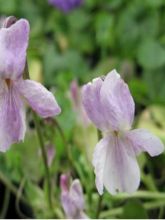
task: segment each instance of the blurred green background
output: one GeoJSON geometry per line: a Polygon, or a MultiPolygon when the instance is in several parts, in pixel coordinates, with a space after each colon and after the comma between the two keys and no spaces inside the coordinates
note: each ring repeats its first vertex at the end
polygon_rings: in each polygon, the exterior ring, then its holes
{"type": "MultiPolygon", "coordinates": [[[[75,169],[72,174],[80,178],[84,186],[84,190],[88,198],[88,190],[86,186],[86,182],[90,182],[90,190],[93,189],[93,207],[86,206],[92,216],[92,208],[95,209],[95,198],[97,195],[94,183],[93,169],[90,164],[86,165],[86,160],[82,153],[83,149],[84,139],[82,128],[78,127],[69,97],[70,83],[76,78],[81,86],[93,78],[107,73],[114,68],[118,71],[129,85],[132,94],[136,104],[136,127],[141,127],[148,128],[165,141],[165,37],[165,0],[84,0],[84,4],[80,7],[66,14],[53,7],[48,4],[47,0],[0,0],[0,16],[8,16],[13,15],[19,18],[25,18],[29,20],[31,28],[30,41],[28,52],[28,61],[31,78],[41,82],[54,93],[62,109],[62,114],[57,118],[65,133],[65,136],[72,146],[72,153],[75,160],[75,169]]],[[[38,144],[34,129],[34,125],[30,111],[28,109],[27,116],[28,131],[26,135],[25,143],[21,143],[14,146],[5,154],[0,154],[0,179],[2,180],[4,176],[8,181],[13,183],[19,189],[23,182],[24,193],[28,199],[29,203],[33,208],[33,217],[44,218],[51,217],[47,210],[44,198],[44,193],[39,186],[43,185],[42,178],[44,175],[44,170],[41,159],[38,153],[38,144]]],[[[143,154],[139,159],[142,172],[142,180],[141,189],[146,189],[150,191],[165,191],[165,159],[164,155],[152,159],[143,154]]],[[[132,200],[132,202],[125,200],[114,202],[110,195],[106,192],[103,207],[104,212],[120,205],[124,206],[124,211],[117,214],[103,214],[102,217],[106,217],[141,218],[156,218],[165,216],[162,208],[153,210],[146,211],[147,208],[143,205],[143,200],[132,200]]],[[[52,142],[56,147],[56,157],[51,168],[51,174],[54,181],[58,186],[59,174],[68,170],[66,160],[66,148],[60,138],[53,133],[49,124],[46,123],[44,131],[46,142],[52,142]]],[[[93,147],[96,140],[96,134],[91,127],[87,138],[89,142],[87,145],[93,147]]],[[[56,205],[57,213],[61,216],[61,212],[60,204],[56,205]]],[[[55,187],[54,191],[59,195],[59,188],[55,187]]]]}

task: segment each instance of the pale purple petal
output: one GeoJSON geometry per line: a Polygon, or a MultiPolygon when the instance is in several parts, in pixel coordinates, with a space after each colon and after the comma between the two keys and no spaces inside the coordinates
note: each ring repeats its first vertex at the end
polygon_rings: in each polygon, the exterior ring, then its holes
{"type": "Polygon", "coordinates": [[[14,24],[8,28],[1,28],[0,31],[0,76],[1,78],[5,78],[16,79],[21,76],[25,66],[26,56],[26,51],[28,44],[29,33],[29,29],[30,29],[28,21],[24,19],[20,19],[14,24]]]}
{"type": "Polygon", "coordinates": [[[111,123],[111,126],[113,130],[124,129],[130,129],[133,122],[134,117],[134,113],[135,107],[133,99],[131,95],[128,87],[126,83],[121,79],[119,74],[114,70],[113,69],[106,77],[101,88],[100,94],[101,98],[102,106],[104,107],[104,111],[105,117],[109,119],[111,123]]]}
{"type": "Polygon", "coordinates": [[[95,169],[94,171],[96,176],[96,181],[95,179],[97,189],[100,195],[104,194],[103,193],[104,184],[103,180],[105,164],[106,159],[107,149],[109,146],[109,138],[102,138],[98,143],[95,148],[93,156],[93,160],[92,162],[95,169]]]}
{"type": "Polygon", "coordinates": [[[6,84],[2,81],[1,85],[0,100],[1,104],[0,113],[0,151],[1,151],[5,152],[12,144],[23,140],[24,138],[26,128],[25,121],[25,110],[21,99],[16,89],[12,85],[9,89],[6,84]]]}
{"type": "Polygon", "coordinates": [[[60,186],[62,191],[61,196],[61,201],[66,217],[72,219],[86,219],[87,217],[85,213],[83,212],[84,206],[84,202],[83,193],[80,181],[77,179],[73,181],[70,187],[69,186],[69,176],[67,175],[61,175],[60,180],[60,186]]]}
{"type": "Polygon", "coordinates": [[[24,96],[27,100],[34,111],[35,111],[42,117],[47,118],[45,117],[50,117],[58,115],[61,111],[61,110],[55,98],[51,92],[50,92],[43,86],[39,83],[31,80],[20,80],[16,83],[17,85],[17,87],[22,96],[24,96]]]}
{"type": "Polygon", "coordinates": [[[150,156],[156,156],[160,154],[164,151],[164,146],[160,139],[159,138],[148,131],[144,129],[137,129],[127,132],[127,137],[129,141],[130,141],[133,148],[136,154],[138,154],[144,151],[149,153],[150,156]]]}
{"type": "Polygon", "coordinates": [[[78,209],[83,210],[84,208],[84,200],[82,188],[80,181],[77,179],[73,181],[71,186],[70,189],[70,195],[78,209]]]}
{"type": "Polygon", "coordinates": [[[103,84],[103,82],[101,78],[97,78],[93,80],[92,83],[89,83],[83,86],[82,91],[82,100],[85,110],[86,111],[89,118],[100,130],[106,130],[109,128],[109,124],[107,119],[105,118],[104,111],[104,106],[102,106],[101,102],[101,98],[100,91],[103,84]]]}
{"type": "Polygon", "coordinates": [[[140,171],[136,160],[135,155],[130,145],[126,141],[126,140],[122,138],[122,139],[113,135],[112,135],[101,140],[96,149],[95,150],[95,159],[93,163],[95,167],[96,181],[98,190],[101,195],[103,192],[103,183],[105,187],[111,194],[115,194],[119,192],[124,192],[133,193],[138,188],[140,181],[140,171]],[[102,149],[99,149],[99,145],[100,145],[102,149]]]}

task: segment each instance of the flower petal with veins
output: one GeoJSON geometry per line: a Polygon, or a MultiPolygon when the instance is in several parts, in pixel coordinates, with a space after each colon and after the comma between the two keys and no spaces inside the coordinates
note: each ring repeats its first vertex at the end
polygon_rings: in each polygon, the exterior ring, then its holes
{"type": "Polygon", "coordinates": [[[26,58],[26,50],[28,46],[28,42],[29,34],[30,29],[28,21],[24,19],[20,19],[14,24],[8,28],[1,28],[0,31],[0,78],[5,78],[16,79],[20,77],[21,76],[25,66],[26,58]]]}
{"type": "Polygon", "coordinates": [[[3,96],[1,92],[0,101],[1,106],[0,111],[0,151],[4,152],[8,149],[11,144],[18,142],[24,139],[25,132],[26,128],[25,121],[25,111],[23,103],[19,94],[17,90],[12,86],[11,88],[6,88],[5,86],[7,85],[3,84],[4,91],[3,96]]]}
{"type": "Polygon", "coordinates": [[[133,129],[135,130],[128,131],[126,135],[129,141],[130,141],[132,146],[134,150],[137,155],[144,151],[149,153],[150,156],[156,156],[160,154],[164,151],[164,146],[160,139],[154,135],[150,132],[145,129],[133,129]]]}
{"type": "Polygon", "coordinates": [[[35,111],[41,116],[45,118],[47,117],[51,117],[57,115],[62,111],[57,103],[55,98],[51,92],[50,92],[43,86],[39,83],[31,80],[19,80],[16,84],[18,90],[22,96],[26,98],[28,102],[33,109],[35,111]]]}
{"type": "Polygon", "coordinates": [[[115,194],[119,192],[126,192],[131,193],[135,191],[138,187],[140,183],[140,171],[136,159],[134,152],[132,148],[126,140],[126,139],[118,137],[114,135],[112,135],[102,139],[97,145],[95,149],[93,164],[95,168],[96,180],[96,185],[99,192],[101,195],[103,192],[103,185],[111,194],[115,194]]]}

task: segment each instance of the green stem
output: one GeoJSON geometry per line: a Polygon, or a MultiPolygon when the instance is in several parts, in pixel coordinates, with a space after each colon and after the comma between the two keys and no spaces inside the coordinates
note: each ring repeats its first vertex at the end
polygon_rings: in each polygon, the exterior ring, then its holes
{"type": "MultiPolygon", "coordinates": [[[[121,207],[117,208],[116,208],[106,211],[102,212],[100,215],[101,218],[108,218],[112,216],[118,216],[122,214],[123,212],[123,208],[121,207]]],[[[156,201],[152,202],[147,202],[143,204],[144,208],[148,210],[157,209],[155,208],[164,207],[165,205],[165,201],[156,201]]]]}
{"type": "Polygon", "coordinates": [[[24,213],[22,213],[21,209],[20,211],[20,207],[19,204],[22,193],[25,183],[25,177],[21,182],[17,193],[16,202],[16,209],[17,213],[21,219],[29,219],[29,216],[24,215],[24,213]]]}
{"type": "MultiPolygon", "coordinates": [[[[15,195],[17,195],[18,190],[10,181],[0,170],[0,180],[11,192],[15,195]]],[[[28,202],[24,196],[22,195],[20,198],[20,200],[26,204],[28,204],[28,202]]]]}
{"type": "Polygon", "coordinates": [[[9,188],[6,187],[5,192],[3,204],[0,216],[0,219],[4,219],[6,216],[6,215],[8,208],[10,197],[10,192],[9,188]]]}
{"type": "Polygon", "coordinates": [[[96,213],[96,217],[94,218],[99,219],[100,214],[102,206],[102,202],[103,196],[99,196],[98,201],[97,209],[96,213]]]}
{"type": "Polygon", "coordinates": [[[47,159],[47,154],[46,152],[43,138],[42,133],[39,122],[37,115],[36,115],[34,111],[33,113],[34,119],[37,133],[39,142],[40,143],[40,147],[42,155],[43,161],[45,167],[45,171],[47,183],[47,187],[48,199],[49,208],[52,209],[53,207],[52,203],[51,190],[51,184],[50,175],[47,159]]]}
{"type": "Polygon", "coordinates": [[[133,198],[149,199],[164,199],[165,201],[165,193],[161,192],[162,193],[158,192],[141,191],[140,190],[130,195],[126,193],[122,193],[118,194],[113,197],[111,197],[111,199],[116,200],[124,199],[133,198]]]}
{"type": "Polygon", "coordinates": [[[61,135],[62,140],[66,148],[67,152],[67,154],[69,165],[70,166],[72,167],[73,165],[73,163],[70,151],[70,147],[66,139],[63,131],[60,125],[56,119],[53,119],[55,125],[57,129],[58,130],[60,135],[61,135]]]}
{"type": "Polygon", "coordinates": [[[153,191],[158,191],[155,183],[153,178],[152,174],[149,174],[145,175],[142,169],[141,174],[141,178],[143,182],[146,186],[148,190],[153,191]]]}
{"type": "Polygon", "coordinates": [[[163,206],[161,207],[160,208],[158,216],[158,219],[163,219],[164,211],[164,207],[163,206]]]}

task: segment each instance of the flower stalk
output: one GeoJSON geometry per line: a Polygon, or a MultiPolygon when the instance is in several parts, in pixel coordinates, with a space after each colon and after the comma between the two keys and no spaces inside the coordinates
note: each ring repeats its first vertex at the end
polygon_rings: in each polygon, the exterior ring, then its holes
{"type": "Polygon", "coordinates": [[[33,112],[33,116],[35,124],[38,137],[38,138],[40,145],[43,161],[45,169],[46,178],[47,182],[47,186],[48,200],[49,208],[52,209],[53,207],[52,203],[51,190],[51,182],[49,169],[48,165],[47,154],[45,149],[44,142],[41,129],[39,123],[39,121],[36,114],[34,113],[36,112],[33,112]]]}

